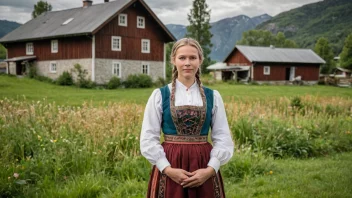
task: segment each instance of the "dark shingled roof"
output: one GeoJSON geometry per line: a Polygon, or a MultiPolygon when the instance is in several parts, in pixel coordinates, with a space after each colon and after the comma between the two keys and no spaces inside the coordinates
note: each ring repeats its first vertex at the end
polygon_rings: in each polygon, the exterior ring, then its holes
{"type": "MultiPolygon", "coordinates": [[[[288,48],[263,47],[251,46],[246,46],[236,45],[235,48],[239,50],[249,61],[254,62],[271,62],[276,63],[274,62],[283,63],[305,63],[320,64],[324,64],[325,62],[323,59],[310,49],[288,48]]],[[[229,57],[233,51],[226,57],[225,62],[229,57]]]]}
{"type": "Polygon", "coordinates": [[[113,17],[118,12],[122,11],[133,3],[138,1],[142,3],[155,19],[162,27],[170,38],[170,42],[176,40],[173,36],[156,16],[143,0],[117,0],[115,1],[94,5],[87,7],[82,7],[59,11],[46,12],[36,18],[29,21],[23,25],[1,38],[0,42],[4,43],[16,41],[33,40],[47,38],[91,34],[107,21],[113,17]],[[70,18],[74,19],[66,25],[61,25],[70,18]]]}

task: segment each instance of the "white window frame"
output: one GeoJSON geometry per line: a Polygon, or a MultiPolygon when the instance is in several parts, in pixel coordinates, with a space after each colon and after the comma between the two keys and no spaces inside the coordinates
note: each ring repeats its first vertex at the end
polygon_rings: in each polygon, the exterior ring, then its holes
{"type": "Polygon", "coordinates": [[[137,28],[143,28],[144,30],[145,26],[145,17],[139,16],[137,16],[137,28]],[[141,24],[139,23],[141,18],[142,22],[141,24]]]}
{"type": "Polygon", "coordinates": [[[51,53],[58,53],[58,40],[51,40],[51,53]],[[55,43],[56,45],[56,50],[54,47],[55,43]]]}
{"type": "Polygon", "coordinates": [[[127,27],[127,14],[119,14],[118,24],[119,26],[123,26],[127,27]],[[124,17],[124,23],[121,22],[121,17],[124,17]]]}
{"type": "Polygon", "coordinates": [[[270,66],[264,66],[263,69],[263,74],[266,75],[270,75],[270,66]]]}
{"type": "Polygon", "coordinates": [[[112,66],[112,75],[116,76],[120,78],[121,78],[122,74],[121,76],[122,71],[121,73],[122,70],[122,67],[121,62],[115,61],[113,61],[112,66]],[[115,67],[116,63],[118,65],[118,69],[117,68],[116,71],[118,70],[118,75],[116,72],[115,74],[115,67]]]}
{"type": "Polygon", "coordinates": [[[56,73],[57,71],[57,62],[55,61],[51,61],[49,67],[49,68],[50,73],[56,73]],[[53,66],[52,68],[53,64],[55,64],[55,70],[53,70],[53,66]]]}
{"type": "Polygon", "coordinates": [[[34,47],[33,43],[26,43],[26,55],[33,55],[34,53],[34,47]]]}
{"type": "Polygon", "coordinates": [[[142,62],[141,67],[141,72],[142,74],[146,74],[149,75],[150,73],[150,64],[147,62],[142,62]],[[147,73],[144,73],[144,66],[148,66],[146,67],[147,73]]]}
{"type": "Polygon", "coordinates": [[[150,53],[150,40],[148,39],[141,39],[141,52],[144,53],[150,53]],[[144,42],[146,42],[147,46],[146,45],[147,49],[144,49],[144,42]]]}
{"type": "Polygon", "coordinates": [[[121,37],[119,36],[112,36],[111,41],[111,50],[114,51],[121,51],[121,47],[122,49],[121,44],[121,37]],[[118,44],[117,48],[114,48],[114,39],[118,39],[118,44]]]}

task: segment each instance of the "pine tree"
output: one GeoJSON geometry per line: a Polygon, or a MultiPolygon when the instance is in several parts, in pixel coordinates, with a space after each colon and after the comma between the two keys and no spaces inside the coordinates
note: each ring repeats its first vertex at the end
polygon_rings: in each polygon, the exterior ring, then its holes
{"type": "Polygon", "coordinates": [[[320,38],[319,38],[315,46],[314,50],[321,58],[325,60],[326,63],[321,67],[321,71],[319,71],[323,74],[329,74],[331,70],[335,65],[333,60],[334,56],[332,49],[329,44],[328,40],[326,38],[322,37],[320,38]]]}
{"type": "Polygon", "coordinates": [[[187,32],[186,37],[188,37],[193,38],[197,40],[201,46],[203,50],[204,58],[201,68],[202,73],[206,73],[210,72],[206,70],[206,67],[210,65],[211,64],[211,60],[209,56],[211,49],[212,45],[211,40],[212,35],[210,31],[211,27],[210,22],[209,24],[210,18],[210,9],[208,9],[208,5],[206,4],[205,0],[194,0],[193,3],[193,7],[188,15],[188,20],[190,24],[187,28],[187,32]]]}
{"type": "Polygon", "coordinates": [[[341,54],[340,55],[340,62],[341,66],[346,68],[348,69],[352,69],[352,33],[350,34],[349,34],[344,43],[344,46],[341,54]]]}
{"type": "Polygon", "coordinates": [[[36,2],[38,3],[34,5],[34,9],[32,13],[32,17],[35,18],[41,14],[45,12],[50,11],[52,10],[52,6],[48,2],[40,0],[41,1],[36,2]]]}

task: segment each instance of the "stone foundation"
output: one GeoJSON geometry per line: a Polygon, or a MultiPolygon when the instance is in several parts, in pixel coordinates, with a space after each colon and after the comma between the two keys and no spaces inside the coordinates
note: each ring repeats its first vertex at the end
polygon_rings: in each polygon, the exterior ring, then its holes
{"type": "Polygon", "coordinates": [[[117,62],[121,63],[121,79],[122,81],[126,79],[129,75],[134,74],[141,74],[142,72],[142,63],[149,63],[149,74],[152,78],[154,82],[155,81],[159,78],[157,77],[163,77],[164,71],[163,66],[163,62],[161,61],[141,61],[129,60],[107,59],[96,59],[95,64],[95,80],[97,84],[105,84],[114,76],[112,72],[112,66],[113,62],[117,62]]]}

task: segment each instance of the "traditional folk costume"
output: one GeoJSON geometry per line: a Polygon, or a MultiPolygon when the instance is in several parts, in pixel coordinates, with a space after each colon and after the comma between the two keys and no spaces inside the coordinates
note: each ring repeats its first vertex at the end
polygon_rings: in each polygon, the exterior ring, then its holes
{"type": "Polygon", "coordinates": [[[222,99],[220,95],[217,91],[202,87],[202,88],[195,82],[189,89],[176,79],[176,83],[168,85],[154,91],[148,101],[145,111],[140,142],[142,154],[154,165],[152,171],[149,183],[147,198],[185,198],[208,197],[220,198],[225,197],[221,175],[219,171],[220,166],[228,161],[232,156],[234,147],[231,136],[222,99]],[[217,174],[198,187],[192,188],[184,188],[161,172],[168,166],[183,169],[190,172],[209,166],[213,167],[217,174]],[[207,142],[207,138],[210,127],[213,146],[207,142]],[[160,145],[160,134],[161,128],[164,135],[164,142],[160,145]]]}

